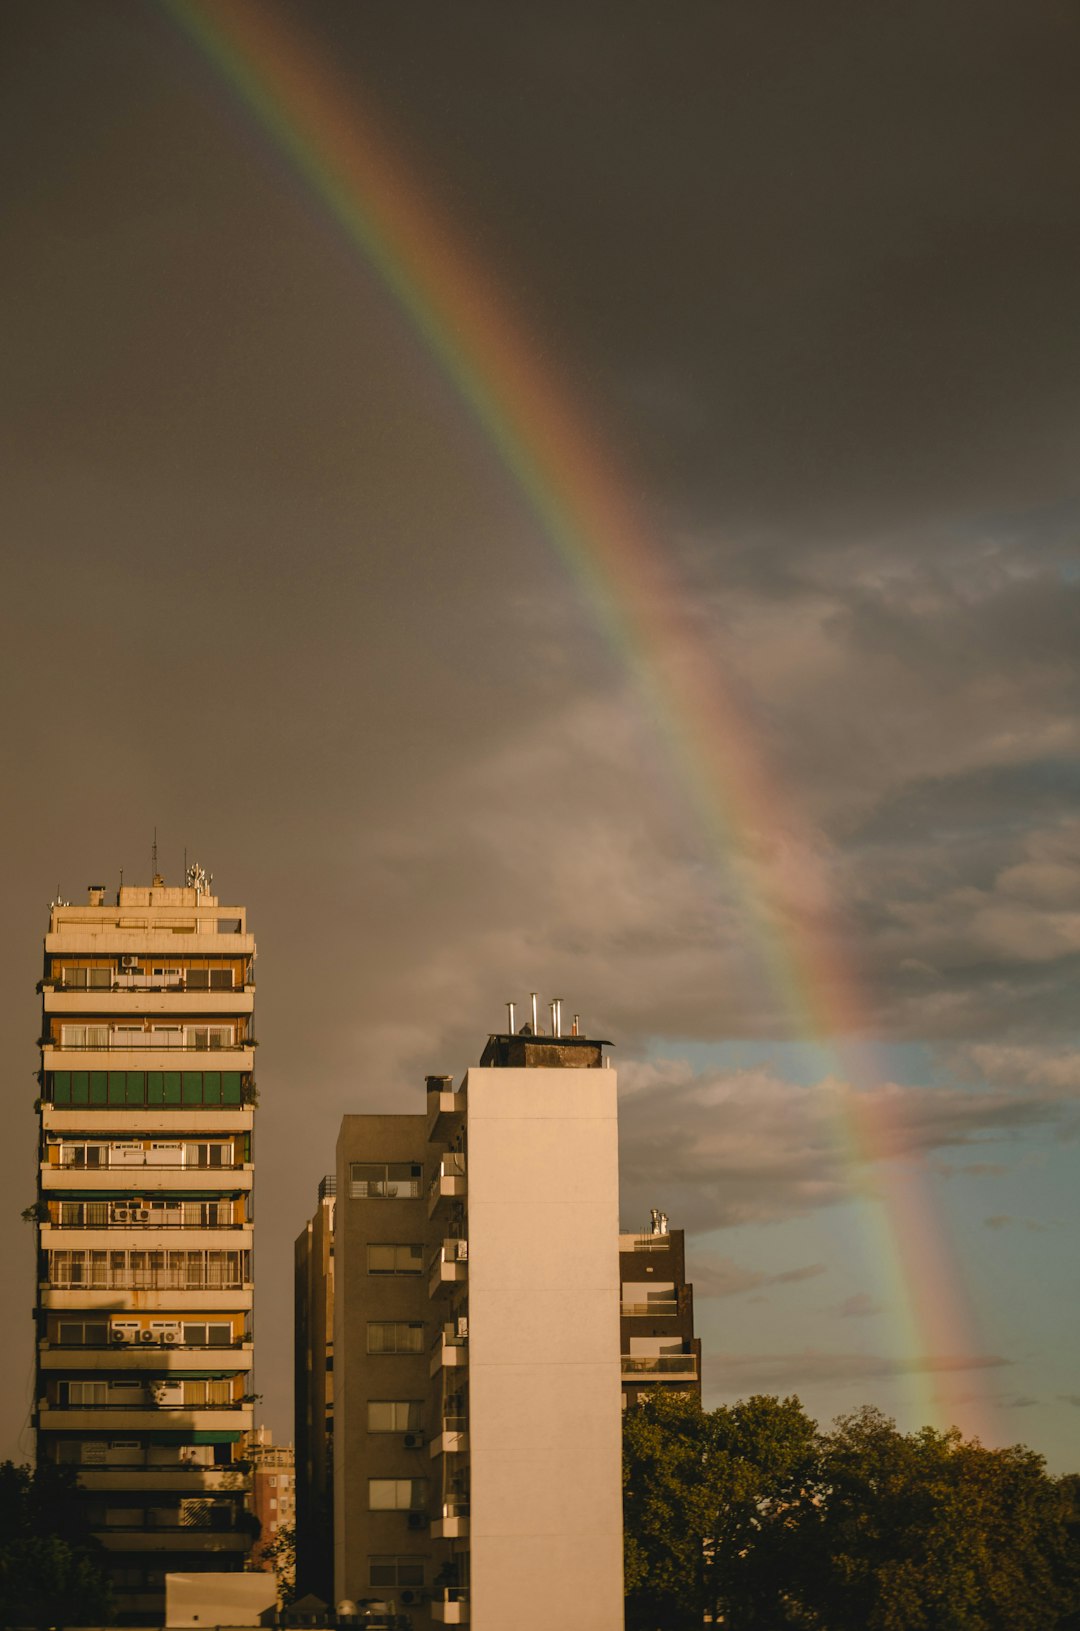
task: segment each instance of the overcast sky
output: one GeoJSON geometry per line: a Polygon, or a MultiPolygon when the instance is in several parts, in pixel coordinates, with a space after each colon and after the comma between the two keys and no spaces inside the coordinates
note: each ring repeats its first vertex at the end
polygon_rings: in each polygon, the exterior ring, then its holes
{"type": "Polygon", "coordinates": [[[154,825],[168,882],[180,881],[184,851],[212,870],[222,899],[246,903],[259,944],[259,1385],[274,1432],[290,1438],[291,1253],[346,1111],[419,1108],[424,1072],[463,1071],[514,998],[557,994],[615,1047],[621,1074],[625,1225],[659,1205],[688,1230],[710,1404],[756,1391],[796,1391],[822,1420],[870,1400],[915,1426],[942,1375],[960,1424],[1034,1445],[1060,1470],[1080,1467],[1075,1248],[1080,854],[1078,682],[1080,346],[1080,15],[1052,0],[773,4],[770,0],[377,6],[353,0],[259,1],[295,30],[297,60],[327,63],[515,309],[524,339],[584,411],[778,793],[751,842],[796,829],[827,880],[879,1064],[865,1107],[892,1128],[887,1147],[845,1140],[835,1053],[800,1032],[753,945],[753,899],[710,830],[642,688],[483,432],[373,270],[166,9],[136,0],[6,0],[0,56],[4,241],[0,280],[7,900],[0,983],[7,1084],[4,1453],[30,1452],[32,1246],[18,1213],[34,1195],[36,982],[50,897],[148,877],[154,825]],[[951,1349],[906,1323],[889,1254],[869,1244],[882,1207],[954,1299],[951,1349]]]}

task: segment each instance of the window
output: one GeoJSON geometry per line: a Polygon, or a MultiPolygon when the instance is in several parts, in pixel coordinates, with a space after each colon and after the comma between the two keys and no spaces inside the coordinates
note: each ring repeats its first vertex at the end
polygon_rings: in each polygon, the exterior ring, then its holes
{"type": "Polygon", "coordinates": [[[419,1587],[424,1585],[426,1559],[413,1556],[371,1556],[369,1560],[369,1584],[374,1587],[419,1587]]]}
{"type": "Polygon", "coordinates": [[[417,1431],[423,1426],[423,1402],[418,1400],[402,1401],[384,1401],[370,1400],[367,1407],[367,1426],[369,1432],[400,1432],[417,1431]]]}
{"type": "Polygon", "coordinates": [[[197,1050],[211,1050],[232,1047],[234,1043],[234,1027],[230,1025],[216,1025],[212,1026],[190,1026],[186,1028],[186,1045],[197,1050]]]}
{"type": "Polygon", "coordinates": [[[427,1479],[368,1479],[369,1510],[418,1510],[425,1506],[427,1499],[427,1479]]]}
{"type": "Polygon", "coordinates": [[[226,1379],[200,1379],[183,1381],[183,1404],[188,1407],[224,1406],[232,1402],[231,1383],[226,1379]]]}
{"type": "Polygon", "coordinates": [[[110,966],[106,968],[64,968],[62,972],[62,981],[65,986],[72,989],[110,989],[113,982],[114,972],[110,966]]]}
{"type": "Polygon", "coordinates": [[[233,1148],[232,1144],[216,1143],[185,1144],[184,1149],[184,1166],[211,1167],[227,1167],[233,1164],[233,1148]]]}
{"type": "Polygon", "coordinates": [[[57,1340],[61,1346],[74,1346],[108,1347],[108,1324],[103,1321],[81,1321],[60,1321],[57,1330],[57,1340]]]}
{"type": "Polygon", "coordinates": [[[422,1165],[414,1163],[366,1163],[352,1162],[350,1166],[350,1198],[405,1198],[420,1196],[423,1171],[422,1165]]]}
{"type": "Polygon", "coordinates": [[[109,1026],[64,1024],[60,1027],[61,1033],[61,1047],[71,1049],[94,1048],[107,1048],[109,1041],[109,1026]]]}
{"type": "Polygon", "coordinates": [[[191,1346],[228,1346],[232,1340],[232,1326],[227,1323],[200,1323],[185,1323],[183,1327],[185,1345],[191,1346]]]}
{"type": "Polygon", "coordinates": [[[233,969],[229,968],[216,968],[214,969],[188,969],[185,978],[186,988],[190,990],[232,990],[234,983],[233,969]]]}
{"type": "Polygon", "coordinates": [[[369,1274],[419,1274],[422,1269],[423,1246],[419,1244],[368,1244],[367,1249],[367,1270],[369,1274]]]}
{"type": "Polygon", "coordinates": [[[88,1406],[105,1405],[107,1398],[107,1383],[103,1380],[75,1380],[60,1384],[60,1402],[73,1406],[88,1406]]]}
{"type": "Polygon", "coordinates": [[[422,1322],[387,1321],[383,1322],[367,1322],[367,1353],[372,1354],[396,1354],[419,1353],[423,1351],[424,1326],[422,1322]]]}

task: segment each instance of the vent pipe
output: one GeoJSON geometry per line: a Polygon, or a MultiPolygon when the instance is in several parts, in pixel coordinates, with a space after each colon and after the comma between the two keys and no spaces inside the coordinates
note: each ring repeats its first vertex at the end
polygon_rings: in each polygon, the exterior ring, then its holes
{"type": "Polygon", "coordinates": [[[534,1036],[539,1034],[538,1019],[538,995],[535,991],[530,993],[531,1005],[532,1032],[534,1036]]]}
{"type": "Polygon", "coordinates": [[[515,1034],[515,1003],[509,1000],[506,1004],[508,1019],[508,1034],[512,1035],[515,1034]]]}
{"type": "Polygon", "coordinates": [[[553,1035],[560,1038],[562,1034],[562,1021],[561,1017],[562,999],[557,997],[552,1001],[553,1017],[553,1035]]]}

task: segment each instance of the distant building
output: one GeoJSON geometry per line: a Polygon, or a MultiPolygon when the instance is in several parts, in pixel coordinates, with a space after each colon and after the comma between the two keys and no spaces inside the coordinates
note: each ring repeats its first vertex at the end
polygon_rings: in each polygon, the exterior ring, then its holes
{"type": "Polygon", "coordinates": [[[333,1555],[334,1297],[334,1225],[336,1177],[330,1174],[320,1182],[317,1211],[297,1240],[295,1248],[295,1369],[294,1384],[297,1487],[296,1526],[297,1579],[301,1590],[331,1605],[334,1591],[333,1555]]]}
{"type": "Polygon", "coordinates": [[[241,1571],[252,1541],[238,1441],[253,1424],[248,1380],[252,1365],[252,1135],[254,1115],[254,943],[242,907],[221,905],[201,867],[193,866],[184,886],[121,887],[112,901],[95,885],[83,905],[54,901],[43,946],[36,1395],[37,1458],[77,1469],[89,1522],[108,1553],[122,1624],[162,1623],[166,1572],[241,1571]]]}
{"type": "Polygon", "coordinates": [[[274,1446],[270,1428],[260,1426],[245,1435],[242,1445],[243,1456],[251,1463],[251,1508],[260,1525],[259,1535],[253,1548],[250,1563],[251,1568],[270,1570],[275,1566],[266,1553],[267,1547],[277,1539],[280,1530],[294,1526],[296,1513],[295,1490],[295,1457],[292,1445],[274,1446]]]}
{"type": "MultiPolygon", "coordinates": [[[[489,1038],[481,1060],[456,1090],[452,1078],[429,1077],[426,1114],[346,1116],[339,1136],[332,1248],[324,1242],[331,1220],[326,1198],[297,1245],[298,1330],[307,1331],[308,1352],[297,1366],[310,1385],[298,1392],[298,1440],[329,1419],[316,1379],[328,1356],[333,1363],[334,1600],[381,1601],[407,1610],[415,1626],[470,1623],[481,1631],[613,1631],[623,1616],[620,1446],[616,1083],[599,1042],[562,1031],[557,1008],[550,1036],[509,1031],[489,1038]],[[334,1350],[328,1355],[325,1318],[312,1284],[333,1253],[334,1350]]],[[[317,1486],[318,1454],[305,1455],[299,1499],[301,1531],[327,1494],[317,1486]]]]}
{"type": "Polygon", "coordinates": [[[621,1291],[622,1383],[624,1408],[659,1386],[701,1397],[701,1344],[694,1334],[693,1291],[685,1276],[684,1230],[669,1230],[667,1216],[654,1208],[648,1229],[638,1234],[623,1233],[618,1237],[621,1291]]]}

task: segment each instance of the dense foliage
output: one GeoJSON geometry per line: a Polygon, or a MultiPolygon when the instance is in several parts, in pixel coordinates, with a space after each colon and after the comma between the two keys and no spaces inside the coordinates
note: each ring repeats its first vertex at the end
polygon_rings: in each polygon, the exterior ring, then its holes
{"type": "Polygon", "coordinates": [[[86,1529],[73,1469],[46,1464],[36,1470],[7,1461],[0,1464],[0,1627],[43,1627],[108,1623],[112,1610],[111,1590],[101,1567],[102,1553],[86,1529]]]}
{"type": "Polygon", "coordinates": [[[1050,1478],[1040,1456],[1020,1446],[992,1451],[954,1431],[901,1434],[893,1423],[872,1408],[839,1420],[831,1432],[821,1433],[796,1398],[757,1397],[705,1413],[696,1400],[659,1393],[626,1417],[624,1436],[627,1631],[700,1631],[706,1614],[732,1631],[1014,1631],[1080,1631],[1080,1478],[1050,1478]]]}

